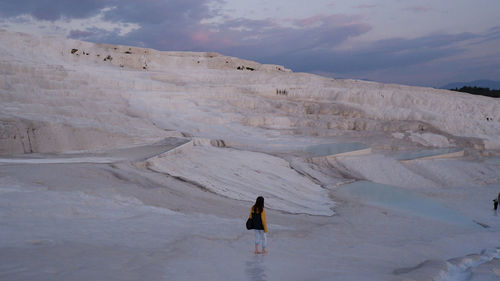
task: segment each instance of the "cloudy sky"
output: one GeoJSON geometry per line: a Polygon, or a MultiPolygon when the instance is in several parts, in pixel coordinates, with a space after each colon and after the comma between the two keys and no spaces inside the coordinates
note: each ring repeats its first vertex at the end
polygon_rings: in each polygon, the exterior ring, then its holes
{"type": "Polygon", "coordinates": [[[309,72],[337,78],[355,78],[385,82],[438,87],[450,82],[483,79],[500,80],[500,0],[442,0],[438,1],[372,0],[300,0],[106,0],[0,0],[0,28],[38,34],[57,34],[71,38],[88,41],[148,47],[160,50],[211,51],[265,63],[281,64],[298,72],[309,72]]]}

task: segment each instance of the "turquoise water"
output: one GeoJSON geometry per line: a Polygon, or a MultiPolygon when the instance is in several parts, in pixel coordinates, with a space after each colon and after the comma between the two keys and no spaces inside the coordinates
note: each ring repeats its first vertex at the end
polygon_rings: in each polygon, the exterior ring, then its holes
{"type": "Polygon", "coordinates": [[[309,152],[317,156],[325,156],[338,154],[348,152],[360,150],[370,148],[363,143],[355,142],[349,143],[338,143],[322,144],[310,146],[305,149],[305,151],[309,152]]]}
{"type": "Polygon", "coordinates": [[[389,208],[396,209],[423,217],[463,226],[474,227],[478,227],[471,219],[464,216],[455,211],[444,206],[432,199],[401,188],[365,181],[360,181],[342,186],[341,189],[349,194],[357,197],[361,200],[369,204],[389,208]]]}
{"type": "Polygon", "coordinates": [[[500,157],[496,156],[492,157],[490,157],[486,158],[485,163],[496,165],[500,165],[500,157]]]}
{"type": "Polygon", "coordinates": [[[392,156],[397,160],[411,160],[426,157],[457,152],[463,150],[460,148],[454,147],[450,147],[448,148],[431,149],[412,152],[404,152],[396,153],[396,154],[392,156]]]}

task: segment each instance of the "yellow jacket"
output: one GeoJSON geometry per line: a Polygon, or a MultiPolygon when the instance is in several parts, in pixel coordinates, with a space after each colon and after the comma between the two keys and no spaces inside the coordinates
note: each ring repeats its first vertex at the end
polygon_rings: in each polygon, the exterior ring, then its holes
{"type": "MultiPolygon", "coordinates": [[[[261,214],[260,212],[262,225],[263,226],[265,234],[266,232],[267,234],[267,227],[266,220],[265,209],[263,209],[262,212],[261,214]]],[[[249,219],[250,218],[252,218],[253,208],[253,206],[250,211],[249,219]]]]}

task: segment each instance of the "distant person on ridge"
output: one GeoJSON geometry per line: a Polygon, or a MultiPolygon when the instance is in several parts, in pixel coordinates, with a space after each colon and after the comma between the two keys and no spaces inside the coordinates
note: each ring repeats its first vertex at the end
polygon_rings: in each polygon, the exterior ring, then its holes
{"type": "Polygon", "coordinates": [[[498,198],[496,198],[493,200],[494,204],[494,209],[496,212],[499,202],[500,204],[500,192],[497,197],[498,198]]]}
{"type": "Polygon", "coordinates": [[[255,254],[266,254],[267,239],[266,235],[267,231],[266,218],[264,207],[264,198],[260,195],[256,200],[255,204],[252,206],[249,217],[253,222],[253,227],[255,234],[255,254]],[[258,247],[261,242],[262,248],[262,252],[260,252],[258,247]]]}

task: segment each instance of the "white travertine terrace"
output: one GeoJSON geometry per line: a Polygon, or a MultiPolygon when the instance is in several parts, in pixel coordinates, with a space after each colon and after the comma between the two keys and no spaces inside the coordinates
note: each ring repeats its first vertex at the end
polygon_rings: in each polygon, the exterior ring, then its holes
{"type": "Polygon", "coordinates": [[[352,80],[338,80],[305,73],[295,73],[283,66],[262,64],[215,53],[195,52],[163,52],[144,48],[91,43],[55,37],[13,33],[0,29],[0,261],[0,280],[407,280],[470,280],[471,272],[485,274],[486,278],[496,278],[500,256],[500,221],[491,211],[491,200],[500,190],[500,100],[444,90],[352,80]],[[258,194],[265,197],[269,223],[270,255],[263,257],[251,255],[253,235],[242,228],[250,207],[258,194]],[[315,153],[319,150],[340,152],[332,154],[315,153]]]}
{"type": "Polygon", "coordinates": [[[0,51],[2,56],[0,88],[1,92],[2,135],[0,153],[41,152],[88,149],[107,146],[111,143],[127,144],[164,137],[165,129],[209,136],[218,134],[206,132],[206,124],[212,131],[237,129],[242,126],[303,130],[313,127],[315,135],[333,135],[346,130],[395,132],[404,131],[434,130],[458,138],[476,138],[474,145],[488,149],[500,149],[500,102],[494,99],[442,90],[350,80],[336,80],[303,73],[294,73],[282,66],[266,65],[212,53],[163,52],[142,48],[97,44],[52,37],[44,37],[1,31],[0,51]]]}

